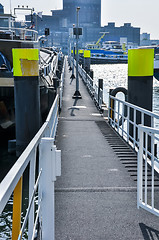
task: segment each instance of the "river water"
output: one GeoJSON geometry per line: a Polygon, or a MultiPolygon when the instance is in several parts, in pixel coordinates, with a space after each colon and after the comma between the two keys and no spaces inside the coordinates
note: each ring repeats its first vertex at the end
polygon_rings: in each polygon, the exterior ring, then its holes
{"type": "MultiPolygon", "coordinates": [[[[97,79],[103,79],[104,89],[104,101],[108,106],[108,97],[109,89],[112,89],[118,87],[123,87],[127,88],[128,82],[128,64],[104,64],[102,65],[91,65],[91,68],[94,72],[94,80],[97,81],[97,79]]],[[[159,81],[154,78],[153,81],[153,112],[159,114],[159,81]]],[[[155,126],[158,127],[159,127],[159,122],[155,122],[155,126]]]]}
{"type": "MultiPolygon", "coordinates": [[[[128,70],[128,65],[126,64],[107,64],[103,65],[91,65],[91,68],[94,72],[94,81],[95,81],[101,77],[104,81],[104,100],[107,105],[108,103],[108,93],[110,88],[123,87],[127,88],[128,70]]],[[[7,206],[3,212],[3,214],[0,218],[0,240],[2,240],[11,239],[11,235],[12,215],[12,207],[13,203],[12,198],[12,196],[7,206]]],[[[1,163],[0,180],[0,182],[5,175],[10,167],[12,166],[16,159],[14,155],[9,155],[7,152],[7,148],[6,144],[0,144],[0,159],[1,163]]],[[[158,81],[154,79],[153,84],[153,110],[154,112],[159,114],[159,81],[158,81]]],[[[27,206],[27,201],[28,199],[23,199],[23,201],[27,206]]],[[[159,123],[156,123],[156,127],[159,126],[159,123]]],[[[24,198],[26,198],[26,194],[24,194],[24,198]]],[[[26,239],[24,235],[23,239],[26,239]]],[[[28,192],[27,188],[25,191],[28,192]]]]}

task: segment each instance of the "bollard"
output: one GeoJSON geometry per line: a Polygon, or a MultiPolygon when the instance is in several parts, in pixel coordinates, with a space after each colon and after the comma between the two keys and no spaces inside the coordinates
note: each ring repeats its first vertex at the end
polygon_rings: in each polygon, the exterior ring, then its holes
{"type": "Polygon", "coordinates": [[[102,104],[103,102],[103,91],[101,96],[101,90],[103,90],[103,79],[98,79],[98,105],[100,105],[100,98],[102,98],[102,104]]]}
{"type": "MultiPolygon", "coordinates": [[[[153,81],[154,59],[154,49],[132,49],[128,51],[128,102],[148,110],[152,112],[152,101],[153,81]]],[[[143,124],[147,126],[151,126],[151,118],[147,116],[146,116],[143,124]]],[[[130,136],[134,136],[133,126],[130,122],[129,127],[129,132],[130,136]]],[[[136,116],[136,123],[139,124],[141,123],[141,117],[139,113],[137,111],[136,116]]],[[[133,111],[130,108],[130,120],[134,119],[133,111]]],[[[136,131],[136,141],[138,138],[138,134],[136,131]]]]}
{"type": "Polygon", "coordinates": [[[92,79],[92,81],[94,77],[94,73],[92,69],[90,69],[89,75],[92,79]]]}
{"type": "MultiPolygon", "coordinates": [[[[109,98],[109,105],[110,109],[109,107],[109,113],[108,111],[109,118],[111,118],[113,122],[114,120],[114,109],[113,111],[114,107],[114,100],[109,98]]],[[[113,95],[110,93],[114,90],[113,89],[109,89],[109,95],[113,95]]],[[[109,123],[111,123],[110,119],[109,121],[109,123]]]]}
{"type": "Polygon", "coordinates": [[[16,129],[16,156],[20,156],[23,151],[27,146],[39,129],[40,125],[40,101],[39,78],[39,49],[13,49],[13,67],[14,83],[15,103],[15,107],[16,129]]]}
{"type": "Polygon", "coordinates": [[[88,74],[90,71],[90,57],[91,53],[90,50],[84,50],[84,60],[83,67],[88,74]]]}

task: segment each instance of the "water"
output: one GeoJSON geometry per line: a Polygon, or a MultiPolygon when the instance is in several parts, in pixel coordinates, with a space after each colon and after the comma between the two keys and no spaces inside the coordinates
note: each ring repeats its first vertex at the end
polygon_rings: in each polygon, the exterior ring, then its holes
{"type": "MultiPolygon", "coordinates": [[[[11,239],[12,227],[12,219],[13,199],[13,194],[12,194],[10,199],[3,212],[1,216],[0,217],[0,240],[4,240],[11,239]]],[[[7,143],[6,141],[2,142],[4,143],[0,142],[0,161],[1,165],[0,170],[0,182],[1,182],[10,169],[14,164],[15,163],[17,158],[16,157],[14,154],[8,154],[8,148],[7,143]]],[[[24,185],[23,187],[22,206],[23,206],[22,211],[22,220],[23,222],[24,218],[26,212],[26,209],[28,205],[28,184],[26,183],[28,178],[26,175],[28,173],[26,173],[23,178],[24,185]]],[[[24,237],[21,239],[27,239],[26,237],[26,233],[24,233],[24,237]]]]}
{"type": "MultiPolygon", "coordinates": [[[[109,89],[119,87],[123,87],[127,88],[128,82],[128,64],[107,64],[103,65],[91,65],[91,68],[94,72],[94,78],[96,82],[97,80],[97,79],[101,78],[103,79],[104,89],[104,101],[108,106],[108,97],[109,89]]],[[[154,77],[153,82],[153,112],[159,114],[159,81],[157,81],[154,77]]],[[[156,127],[159,127],[159,122],[156,122],[156,127]]]]}

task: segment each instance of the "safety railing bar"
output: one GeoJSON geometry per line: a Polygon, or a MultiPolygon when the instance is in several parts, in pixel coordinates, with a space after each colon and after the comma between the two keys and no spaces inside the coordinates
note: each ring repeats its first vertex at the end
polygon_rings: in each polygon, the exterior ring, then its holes
{"type": "Polygon", "coordinates": [[[159,129],[154,128],[146,126],[144,126],[140,124],[139,123],[139,128],[143,129],[141,130],[148,133],[156,134],[159,134],[159,129]]]}
{"type": "Polygon", "coordinates": [[[134,149],[135,147],[136,133],[136,110],[135,108],[133,113],[134,117],[133,122],[134,122],[133,127],[133,133],[134,145],[134,149]]]}
{"type": "Polygon", "coordinates": [[[34,240],[35,238],[35,234],[36,228],[38,221],[39,216],[41,208],[41,205],[39,204],[36,216],[34,224],[33,232],[31,240],[34,240]]]}
{"type": "MultiPolygon", "coordinates": [[[[1,201],[0,209],[0,213],[2,212],[5,206],[9,199],[11,194],[13,191],[19,180],[26,168],[30,160],[29,158],[31,154],[34,149],[39,143],[42,136],[44,136],[44,133],[48,125],[48,121],[49,121],[51,115],[50,114],[48,119],[47,117],[47,120],[42,126],[38,132],[35,136],[31,141],[27,147],[19,158],[14,165],[10,170],[6,176],[1,183],[0,188],[0,203],[1,201]]],[[[50,111],[50,112],[53,111],[53,106],[50,111]]],[[[55,100],[53,105],[54,106],[55,104],[55,100]]],[[[57,97],[56,95],[56,101],[57,99],[58,95],[57,97]]]]}
{"type": "Polygon", "coordinates": [[[149,156],[147,156],[148,138],[147,134],[146,132],[145,139],[145,203],[147,206],[147,166],[148,162],[147,164],[147,157],[149,156]]]}
{"type": "Polygon", "coordinates": [[[46,121],[47,122],[49,122],[51,118],[53,111],[57,103],[59,97],[58,93],[51,108],[47,118],[46,121]]]}
{"type": "Polygon", "coordinates": [[[18,240],[21,239],[22,236],[24,232],[28,219],[30,211],[35,195],[35,193],[36,193],[40,178],[42,173],[42,169],[41,169],[37,178],[32,194],[27,210],[22,226],[19,234],[18,240]]]}
{"type": "MultiPolygon", "coordinates": [[[[37,150],[35,147],[34,150],[30,160],[29,173],[29,202],[31,198],[31,197],[35,182],[36,162],[36,154],[37,150]]],[[[30,235],[32,231],[34,219],[34,205],[32,205],[29,216],[28,225],[29,226],[28,229],[28,238],[30,238],[30,235]]]]}
{"type": "Polygon", "coordinates": [[[146,210],[155,215],[159,217],[159,210],[155,208],[153,210],[151,206],[147,204],[146,206],[144,202],[140,202],[142,203],[139,203],[139,207],[140,207],[146,210]]]}
{"type": "Polygon", "coordinates": [[[152,191],[151,189],[152,197],[151,195],[152,198],[151,199],[152,209],[154,209],[154,138],[152,135],[151,140],[151,147],[152,155],[151,159],[152,165],[151,169],[152,171],[152,182],[151,180],[152,186],[152,191]]]}
{"type": "Polygon", "coordinates": [[[143,147],[142,149],[143,143],[143,132],[141,128],[139,128],[139,146],[138,157],[137,172],[137,180],[138,178],[137,185],[137,206],[139,209],[139,205],[143,200],[143,192],[142,188],[143,184],[143,166],[142,162],[143,156],[143,147]]]}
{"type": "Polygon", "coordinates": [[[149,116],[155,117],[155,118],[159,119],[159,115],[148,110],[147,110],[135,105],[124,101],[112,96],[111,94],[109,97],[114,100],[118,101],[124,104],[125,105],[135,109],[138,111],[143,112],[143,113],[148,115],[149,116]]]}
{"type": "Polygon", "coordinates": [[[0,208],[0,214],[1,214],[6,204],[9,199],[11,194],[16,186],[20,178],[28,165],[28,164],[30,160],[30,156],[34,150],[34,149],[40,142],[40,140],[44,133],[44,131],[46,128],[48,124],[46,121],[41,128],[35,136],[31,141],[27,147],[19,158],[10,170],[6,176],[2,181],[0,185],[0,203],[1,201],[0,208]]]}

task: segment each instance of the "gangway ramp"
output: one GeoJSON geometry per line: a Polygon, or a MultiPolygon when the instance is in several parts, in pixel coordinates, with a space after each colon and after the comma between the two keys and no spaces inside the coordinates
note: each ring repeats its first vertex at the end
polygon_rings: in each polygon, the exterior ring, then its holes
{"type": "Polygon", "coordinates": [[[108,126],[107,121],[100,115],[81,80],[80,83],[80,91],[83,99],[77,100],[72,99],[75,89],[75,79],[70,85],[70,79],[71,73],[66,68],[65,82],[62,111],[59,120],[56,144],[62,151],[62,176],[56,181],[55,218],[55,228],[56,240],[66,240],[64,239],[79,240],[113,240],[120,239],[124,240],[132,239],[136,240],[143,239],[158,239],[159,233],[159,225],[158,218],[142,209],[137,210],[137,192],[136,173],[134,167],[137,157],[133,150],[108,126]]]}

